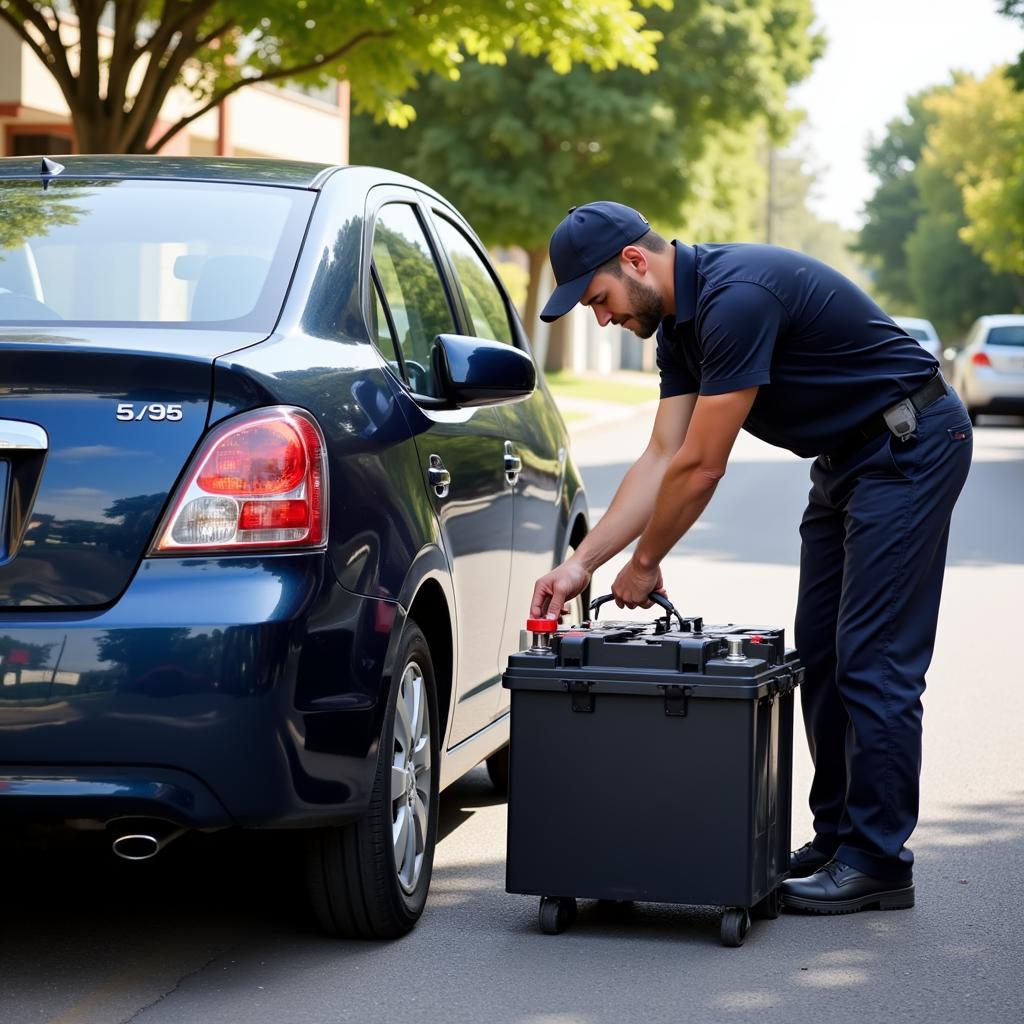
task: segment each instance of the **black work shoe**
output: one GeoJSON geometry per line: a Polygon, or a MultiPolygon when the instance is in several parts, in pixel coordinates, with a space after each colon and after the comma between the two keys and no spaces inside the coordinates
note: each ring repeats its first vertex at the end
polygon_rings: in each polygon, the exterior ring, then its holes
{"type": "Polygon", "coordinates": [[[813,874],[825,866],[833,857],[823,853],[814,847],[810,841],[797,850],[792,852],[790,857],[789,872],[791,878],[803,878],[813,874]]]}
{"type": "Polygon", "coordinates": [[[913,882],[891,882],[875,878],[837,860],[832,860],[820,870],[803,879],[791,878],[781,883],[783,907],[822,914],[843,914],[874,908],[886,911],[914,907],[915,893],[913,882]]]}

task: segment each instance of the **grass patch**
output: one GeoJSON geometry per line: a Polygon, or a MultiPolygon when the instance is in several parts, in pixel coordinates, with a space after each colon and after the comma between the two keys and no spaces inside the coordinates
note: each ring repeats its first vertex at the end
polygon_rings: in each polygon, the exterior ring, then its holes
{"type": "Polygon", "coordinates": [[[579,409],[567,409],[561,408],[560,412],[563,419],[566,423],[570,423],[576,421],[586,420],[590,418],[590,414],[579,409]]]}
{"type": "Polygon", "coordinates": [[[659,393],[657,375],[651,373],[649,385],[640,379],[635,383],[597,376],[581,376],[563,371],[545,374],[546,381],[556,399],[568,398],[595,401],[600,401],[632,405],[641,404],[657,399],[659,393]]]}

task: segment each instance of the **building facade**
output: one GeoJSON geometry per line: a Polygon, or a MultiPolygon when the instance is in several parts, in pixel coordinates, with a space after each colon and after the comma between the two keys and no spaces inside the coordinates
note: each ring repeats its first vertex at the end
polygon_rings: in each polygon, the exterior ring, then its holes
{"type": "MultiPolygon", "coordinates": [[[[255,85],[240,90],[215,109],[188,125],[159,151],[167,155],[274,157],[333,163],[348,163],[349,88],[346,83],[337,83],[323,90],[255,85]]],[[[57,84],[36,55],[7,25],[0,24],[0,156],[56,155],[78,151],[69,109],[57,84]]],[[[157,139],[195,104],[185,89],[174,89],[169,95],[151,137],[157,139]]]]}

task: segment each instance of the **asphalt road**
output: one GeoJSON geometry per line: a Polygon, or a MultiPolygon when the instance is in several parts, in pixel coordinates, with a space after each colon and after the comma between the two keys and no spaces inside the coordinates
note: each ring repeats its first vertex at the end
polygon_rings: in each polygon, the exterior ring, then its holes
{"type": "MultiPolygon", "coordinates": [[[[926,701],[922,822],[914,838],[918,903],[915,910],[824,918],[789,915],[755,925],[742,949],[721,948],[714,912],[645,904],[618,911],[584,903],[575,927],[557,938],[538,934],[535,899],[503,893],[505,811],[479,769],[442,796],[440,843],[429,906],[415,933],[390,945],[338,942],[322,937],[301,913],[302,898],[286,881],[294,873],[291,848],[274,837],[185,837],[149,864],[123,865],[89,842],[52,846],[25,834],[3,852],[3,923],[0,932],[0,1023],[305,1024],[442,1021],[530,1024],[613,1024],[670,1021],[845,1022],[1018,1023],[1024,1016],[1024,743],[1024,662],[1019,643],[1024,605],[1024,428],[992,422],[977,429],[974,468],[954,520],[940,631],[926,701]]],[[[745,437],[703,521],[665,566],[669,592],[681,610],[714,621],[755,621],[790,626],[796,590],[797,523],[807,488],[807,466],[745,437]]],[[[584,468],[594,514],[600,511],[647,434],[642,416],[578,438],[574,451],[584,468]]],[[[809,838],[808,761],[799,736],[794,771],[794,842],[809,838]]],[[[597,590],[606,589],[617,567],[613,562],[596,579],[597,590]]]]}

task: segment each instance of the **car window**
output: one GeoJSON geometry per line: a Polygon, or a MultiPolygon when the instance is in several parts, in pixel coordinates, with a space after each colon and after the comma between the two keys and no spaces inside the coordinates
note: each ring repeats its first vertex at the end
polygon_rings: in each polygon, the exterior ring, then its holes
{"type": "Polygon", "coordinates": [[[84,181],[53,181],[43,190],[37,182],[10,181],[0,184],[0,324],[92,324],[209,329],[212,324],[227,329],[271,330],[279,313],[315,195],[304,190],[227,183],[114,180],[84,181]]]}
{"type": "Polygon", "coordinates": [[[432,367],[431,353],[434,339],[438,334],[455,332],[455,323],[441,278],[422,227],[412,207],[406,204],[389,204],[380,211],[374,230],[373,261],[397,337],[407,381],[414,392],[433,397],[441,397],[440,388],[432,367]]]}
{"type": "Polygon", "coordinates": [[[401,368],[397,355],[397,344],[390,327],[377,284],[373,282],[372,293],[371,313],[373,320],[371,325],[372,335],[382,355],[398,377],[402,376],[401,368]]]}
{"type": "Polygon", "coordinates": [[[930,340],[930,337],[927,331],[917,328],[905,327],[904,330],[911,338],[920,342],[930,340]]]}
{"type": "Polygon", "coordinates": [[[990,328],[985,344],[991,345],[1024,346],[1024,325],[1009,325],[990,328]]]}
{"type": "Polygon", "coordinates": [[[513,344],[513,334],[504,301],[491,273],[471,242],[459,228],[443,217],[436,217],[436,224],[442,244],[448,253],[461,286],[471,317],[473,334],[478,337],[513,344]]]}

